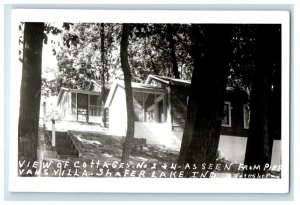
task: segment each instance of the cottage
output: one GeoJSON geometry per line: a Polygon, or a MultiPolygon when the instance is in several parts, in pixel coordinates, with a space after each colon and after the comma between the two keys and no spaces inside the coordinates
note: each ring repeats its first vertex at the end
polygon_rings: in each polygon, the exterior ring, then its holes
{"type": "MultiPolygon", "coordinates": [[[[103,106],[101,106],[101,96],[102,98],[101,90],[101,86],[100,82],[92,79],[87,90],[75,89],[71,89],[62,87],[59,93],[58,98],[57,105],[59,112],[59,119],[66,121],[72,121],[92,123],[101,123],[103,115],[103,106]]],[[[106,99],[109,91],[110,85],[106,85],[105,90],[106,91],[104,97],[106,99]]]]}
{"type": "MultiPolygon", "coordinates": [[[[153,75],[149,75],[145,83],[138,83],[132,82],[132,86],[134,109],[135,128],[134,137],[146,139],[148,144],[159,144],[179,150],[186,118],[187,104],[189,99],[190,81],[162,76],[153,75]]],[[[106,85],[105,90],[105,105],[101,107],[101,86],[98,81],[92,80],[87,90],[82,90],[62,88],[58,97],[58,106],[60,110],[60,115],[63,120],[76,121],[88,123],[101,123],[104,112],[105,114],[105,123],[109,128],[109,133],[118,136],[125,136],[127,127],[127,117],[126,100],[124,82],[120,80],[115,81],[112,85],[106,85]]],[[[249,123],[249,96],[245,91],[233,89],[228,86],[224,104],[224,113],[218,150],[225,157],[234,161],[243,162],[245,153],[249,123]]],[[[274,141],[272,159],[272,164],[280,163],[280,139],[274,141]]]]}
{"type": "MultiPolygon", "coordinates": [[[[153,85],[137,83],[132,83],[132,88],[134,108],[135,130],[135,138],[143,138],[147,139],[147,143],[162,143],[168,144],[173,142],[169,141],[164,141],[164,138],[162,135],[167,134],[167,138],[166,136],[165,139],[172,139],[171,129],[167,129],[167,109],[166,90],[153,85]]],[[[114,135],[125,136],[126,134],[127,120],[127,112],[125,100],[125,89],[123,81],[116,81],[112,86],[106,101],[105,108],[108,112],[109,128],[110,132],[114,135]]]]}
{"type": "MultiPolygon", "coordinates": [[[[175,148],[179,148],[186,119],[186,112],[189,95],[190,81],[155,75],[149,75],[144,84],[136,83],[132,83],[135,121],[135,131],[134,136],[137,138],[145,138],[148,143],[168,145],[175,148]]],[[[245,144],[247,133],[249,117],[248,106],[248,96],[246,92],[240,91],[238,92],[231,88],[228,88],[226,98],[224,105],[224,115],[221,132],[221,140],[225,140],[226,144],[245,144]]],[[[123,81],[117,81],[112,86],[106,102],[105,107],[108,111],[109,115],[109,129],[112,134],[122,136],[126,136],[127,117],[126,104],[121,102],[125,102],[125,90],[123,81]]]]}

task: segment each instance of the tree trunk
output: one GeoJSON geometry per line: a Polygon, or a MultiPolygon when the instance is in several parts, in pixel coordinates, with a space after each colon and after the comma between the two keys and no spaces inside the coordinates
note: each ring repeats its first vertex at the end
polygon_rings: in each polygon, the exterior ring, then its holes
{"type": "Polygon", "coordinates": [[[175,43],[173,37],[173,30],[172,25],[168,24],[167,25],[167,40],[168,40],[171,52],[172,69],[174,76],[174,77],[179,79],[180,77],[180,75],[178,69],[178,64],[176,56],[175,43]]]}
{"type": "Polygon", "coordinates": [[[105,89],[105,74],[106,70],[105,57],[105,51],[104,42],[105,38],[104,23],[101,23],[101,42],[101,66],[102,64],[101,81],[102,85],[101,88],[101,92],[102,98],[101,96],[102,117],[102,121],[103,125],[105,125],[106,119],[106,112],[104,111],[105,99],[105,94],[106,96],[105,89]]]}
{"type": "Polygon", "coordinates": [[[133,140],[134,134],[134,111],[133,100],[131,82],[131,74],[130,67],[128,61],[128,38],[130,30],[129,28],[129,24],[123,24],[122,31],[120,54],[121,56],[121,66],[123,70],[124,76],[125,92],[126,96],[127,118],[127,129],[126,134],[125,141],[123,145],[123,149],[121,162],[126,163],[130,162],[129,161],[129,156],[133,147],[131,145],[133,140]]]}
{"type": "MultiPolygon", "coordinates": [[[[22,77],[20,95],[20,111],[19,115],[18,136],[18,157],[19,161],[33,162],[37,160],[37,147],[38,137],[39,115],[40,107],[41,85],[41,74],[42,56],[42,52],[44,32],[44,23],[25,23],[23,47],[23,56],[22,77]]],[[[35,170],[31,169],[34,173],[27,173],[27,171],[23,172],[22,176],[30,176],[34,175],[35,170]]]]}
{"type": "MultiPolygon", "coordinates": [[[[193,44],[192,56],[194,60],[194,67],[191,84],[191,90],[187,110],[187,119],[185,125],[181,147],[177,165],[182,165],[187,163],[192,164],[196,164],[201,167],[201,163],[214,163],[216,159],[224,107],[224,96],[226,92],[226,87],[229,68],[229,58],[231,54],[230,43],[232,30],[230,25],[205,25],[202,29],[206,30],[205,45],[204,49],[201,49],[201,39],[199,39],[200,30],[199,25],[192,25],[191,32],[191,37],[193,44]]],[[[185,170],[185,176],[189,177],[193,175],[189,170],[185,170]]],[[[197,171],[203,172],[207,170],[198,170],[197,171]]]]}
{"type": "Polygon", "coordinates": [[[271,130],[272,126],[275,129],[273,125],[279,123],[279,127],[281,127],[280,123],[280,119],[278,119],[278,114],[274,115],[274,113],[278,113],[278,110],[280,111],[280,102],[278,103],[278,85],[278,81],[273,89],[276,89],[275,97],[276,101],[272,101],[272,84],[273,86],[272,77],[274,73],[278,73],[278,71],[275,72],[274,68],[280,69],[280,65],[278,61],[281,57],[280,36],[278,40],[278,31],[276,35],[276,26],[262,25],[258,27],[257,40],[257,55],[256,57],[257,61],[254,73],[250,99],[250,121],[247,144],[246,148],[245,161],[244,163],[248,166],[255,166],[260,168],[244,170],[244,178],[256,176],[257,177],[261,174],[267,173],[264,167],[266,164],[270,164],[271,160],[272,146],[274,137],[271,130]],[[275,117],[277,119],[275,123],[271,117],[275,117]],[[277,109],[273,111],[272,106],[277,109]],[[274,67],[275,63],[278,66],[274,67]]]}
{"type": "Polygon", "coordinates": [[[271,105],[271,110],[272,110],[270,118],[270,127],[273,140],[274,139],[280,140],[281,138],[281,29],[279,28],[275,28],[275,30],[272,34],[273,40],[273,42],[277,42],[271,44],[275,47],[272,48],[277,52],[274,52],[273,61],[274,59],[274,70],[272,80],[273,90],[272,88],[271,105]]]}

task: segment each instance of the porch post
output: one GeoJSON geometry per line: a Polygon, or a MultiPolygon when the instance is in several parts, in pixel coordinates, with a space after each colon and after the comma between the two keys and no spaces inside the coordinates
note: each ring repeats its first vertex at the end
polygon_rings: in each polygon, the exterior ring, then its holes
{"type": "Polygon", "coordinates": [[[166,89],[167,90],[166,97],[167,100],[166,101],[167,106],[166,113],[167,117],[166,115],[167,120],[166,118],[166,124],[167,122],[168,126],[170,126],[170,130],[173,130],[172,122],[171,107],[172,107],[171,102],[171,91],[169,86],[167,86],[166,89]]]}
{"type": "Polygon", "coordinates": [[[142,108],[143,114],[143,122],[146,122],[145,107],[145,102],[144,91],[143,94],[143,110],[142,108]]]}
{"type": "Polygon", "coordinates": [[[76,92],[76,120],[78,123],[78,96],[76,92]]]}
{"type": "Polygon", "coordinates": [[[45,128],[46,127],[45,122],[46,124],[46,102],[43,102],[43,127],[45,128]]]}
{"type": "Polygon", "coordinates": [[[158,114],[159,116],[158,109],[158,104],[156,100],[157,95],[155,93],[154,106],[154,116],[155,122],[159,122],[159,117],[158,114]]]}
{"type": "Polygon", "coordinates": [[[88,95],[88,99],[87,112],[87,122],[89,122],[89,117],[90,103],[90,94],[86,94],[88,95]]]}
{"type": "Polygon", "coordinates": [[[52,147],[55,147],[56,142],[55,131],[55,121],[52,117],[51,121],[52,119],[52,138],[51,143],[52,147]]]}
{"type": "Polygon", "coordinates": [[[166,94],[164,94],[163,97],[163,111],[164,121],[166,124],[167,120],[167,107],[166,98],[166,94]]]}

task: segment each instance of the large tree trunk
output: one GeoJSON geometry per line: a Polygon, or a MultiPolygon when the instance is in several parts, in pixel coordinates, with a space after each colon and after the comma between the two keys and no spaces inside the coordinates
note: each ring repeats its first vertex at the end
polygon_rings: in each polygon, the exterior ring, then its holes
{"type": "MultiPolygon", "coordinates": [[[[128,163],[129,161],[129,156],[133,147],[131,145],[133,140],[134,134],[134,113],[133,100],[131,82],[131,74],[130,67],[128,61],[128,38],[130,30],[129,28],[129,24],[123,24],[122,30],[121,45],[121,54],[120,52],[121,58],[121,66],[123,70],[124,75],[125,91],[126,96],[127,118],[127,129],[126,134],[125,141],[123,145],[123,149],[121,161],[124,163],[128,163]]],[[[125,170],[120,170],[123,171],[125,170]]]]}
{"type": "MultiPolygon", "coordinates": [[[[192,25],[191,33],[191,37],[193,44],[192,56],[194,60],[194,67],[191,84],[191,90],[187,110],[187,119],[185,125],[181,147],[177,165],[181,165],[186,163],[193,164],[197,164],[201,167],[201,163],[214,163],[216,159],[224,107],[224,96],[226,92],[226,87],[229,68],[229,58],[231,54],[230,43],[232,30],[230,25],[206,25],[201,27],[198,25],[192,25]],[[201,49],[200,29],[206,30],[205,44],[205,48],[201,49]]],[[[185,170],[185,176],[188,177],[192,175],[189,170],[185,170]]],[[[207,170],[200,170],[200,172],[205,171],[207,170]]]]}
{"type": "MultiPolygon", "coordinates": [[[[19,161],[33,162],[37,160],[37,149],[38,135],[39,115],[40,107],[41,85],[41,75],[42,53],[43,42],[44,32],[44,23],[25,23],[24,38],[23,45],[23,57],[22,76],[20,96],[20,111],[19,115],[18,136],[18,155],[19,161]]],[[[30,176],[35,174],[28,173],[26,171],[21,175],[26,176],[30,176]]],[[[35,171],[31,169],[33,172],[35,171]]]]}
{"type": "Polygon", "coordinates": [[[278,75],[280,71],[281,46],[280,33],[275,26],[260,25],[262,26],[258,26],[257,37],[257,46],[256,67],[254,73],[250,99],[250,121],[245,158],[245,164],[252,167],[256,166],[258,169],[244,170],[244,177],[254,176],[257,177],[261,174],[263,174],[268,170],[264,170],[265,164],[270,164],[274,134],[275,126],[281,127],[280,122],[280,100],[280,88],[278,88],[278,75]],[[274,86],[275,94],[273,100],[272,99],[272,85],[274,86]],[[272,81],[272,77],[275,73],[277,80],[276,78],[275,85],[272,81]],[[276,110],[272,110],[272,108],[276,108],[276,110]],[[274,70],[275,67],[277,71],[274,70]]]}
{"type": "Polygon", "coordinates": [[[271,44],[275,47],[272,48],[275,50],[273,58],[274,62],[274,71],[272,77],[272,84],[273,86],[271,100],[271,110],[272,110],[270,118],[270,127],[272,138],[275,139],[280,140],[281,138],[281,28],[274,28],[274,32],[272,32],[273,40],[273,42],[277,42],[271,44]]]}
{"type": "Polygon", "coordinates": [[[101,75],[101,84],[102,82],[101,91],[101,96],[102,117],[102,121],[103,125],[105,125],[106,119],[106,112],[104,111],[105,99],[105,94],[106,96],[105,89],[105,74],[106,70],[105,57],[105,51],[104,42],[105,38],[104,23],[101,23],[101,42],[101,66],[102,70],[101,75]]]}
{"type": "Polygon", "coordinates": [[[180,75],[178,69],[178,64],[176,56],[175,43],[173,37],[173,30],[172,25],[168,24],[167,25],[167,40],[168,40],[171,52],[172,69],[174,76],[174,77],[179,79],[180,77],[180,75]]]}

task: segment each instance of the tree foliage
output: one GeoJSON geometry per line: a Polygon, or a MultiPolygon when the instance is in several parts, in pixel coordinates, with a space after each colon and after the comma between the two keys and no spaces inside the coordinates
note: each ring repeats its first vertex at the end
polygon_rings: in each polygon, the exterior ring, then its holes
{"type": "MultiPolygon", "coordinates": [[[[64,23],[62,29],[56,29],[54,33],[58,33],[62,36],[60,42],[54,42],[60,49],[53,49],[53,54],[55,54],[58,62],[58,71],[56,74],[56,81],[51,81],[43,80],[44,87],[51,91],[51,95],[56,95],[59,91],[61,87],[76,88],[82,89],[86,88],[90,79],[101,80],[101,76],[104,70],[107,82],[111,79],[124,79],[123,73],[121,67],[120,57],[118,57],[121,32],[119,24],[104,24],[105,42],[104,40],[105,55],[104,61],[102,64],[101,55],[101,23],[64,23]],[[106,69],[102,69],[104,63],[106,69]]],[[[161,75],[175,77],[181,77],[183,79],[191,79],[192,59],[190,55],[191,43],[188,33],[190,25],[186,24],[135,24],[130,36],[128,49],[129,63],[131,67],[132,81],[137,82],[143,82],[149,74],[161,75]],[[179,72],[174,76],[174,67],[179,72]]]]}
{"type": "MultiPolygon", "coordinates": [[[[106,81],[115,71],[115,65],[117,65],[118,58],[116,55],[118,48],[117,38],[119,26],[116,24],[104,24],[104,36],[101,36],[101,23],[63,23],[62,28],[60,29],[55,29],[55,32],[50,31],[54,35],[60,34],[61,38],[58,42],[50,42],[57,45],[53,49],[53,54],[56,56],[58,69],[55,73],[55,80],[44,78],[43,81],[43,86],[45,90],[52,91],[42,93],[47,96],[52,95],[57,95],[61,87],[64,87],[80,89],[85,89],[88,85],[90,79],[93,79],[102,81],[101,77],[105,74],[106,81]],[[105,38],[103,47],[105,48],[105,58],[101,57],[101,37],[105,38]]],[[[55,27],[49,26],[50,28],[55,27]]]]}
{"type": "Polygon", "coordinates": [[[233,56],[230,62],[230,69],[228,79],[228,86],[240,89],[247,90],[247,89],[251,90],[251,87],[255,62],[254,54],[256,51],[255,45],[256,43],[256,39],[257,25],[249,25],[237,25],[233,27],[233,34],[231,43],[234,49],[233,52],[233,56]]]}
{"type": "Polygon", "coordinates": [[[136,24],[133,32],[134,38],[132,39],[133,43],[137,43],[139,49],[135,49],[135,56],[139,56],[140,60],[135,60],[135,67],[139,72],[143,74],[147,74],[152,73],[152,74],[168,76],[173,77],[179,77],[182,79],[191,79],[192,61],[190,53],[191,47],[191,43],[188,31],[189,32],[190,24],[136,24]],[[178,72],[178,74],[174,73],[178,72]]]}

